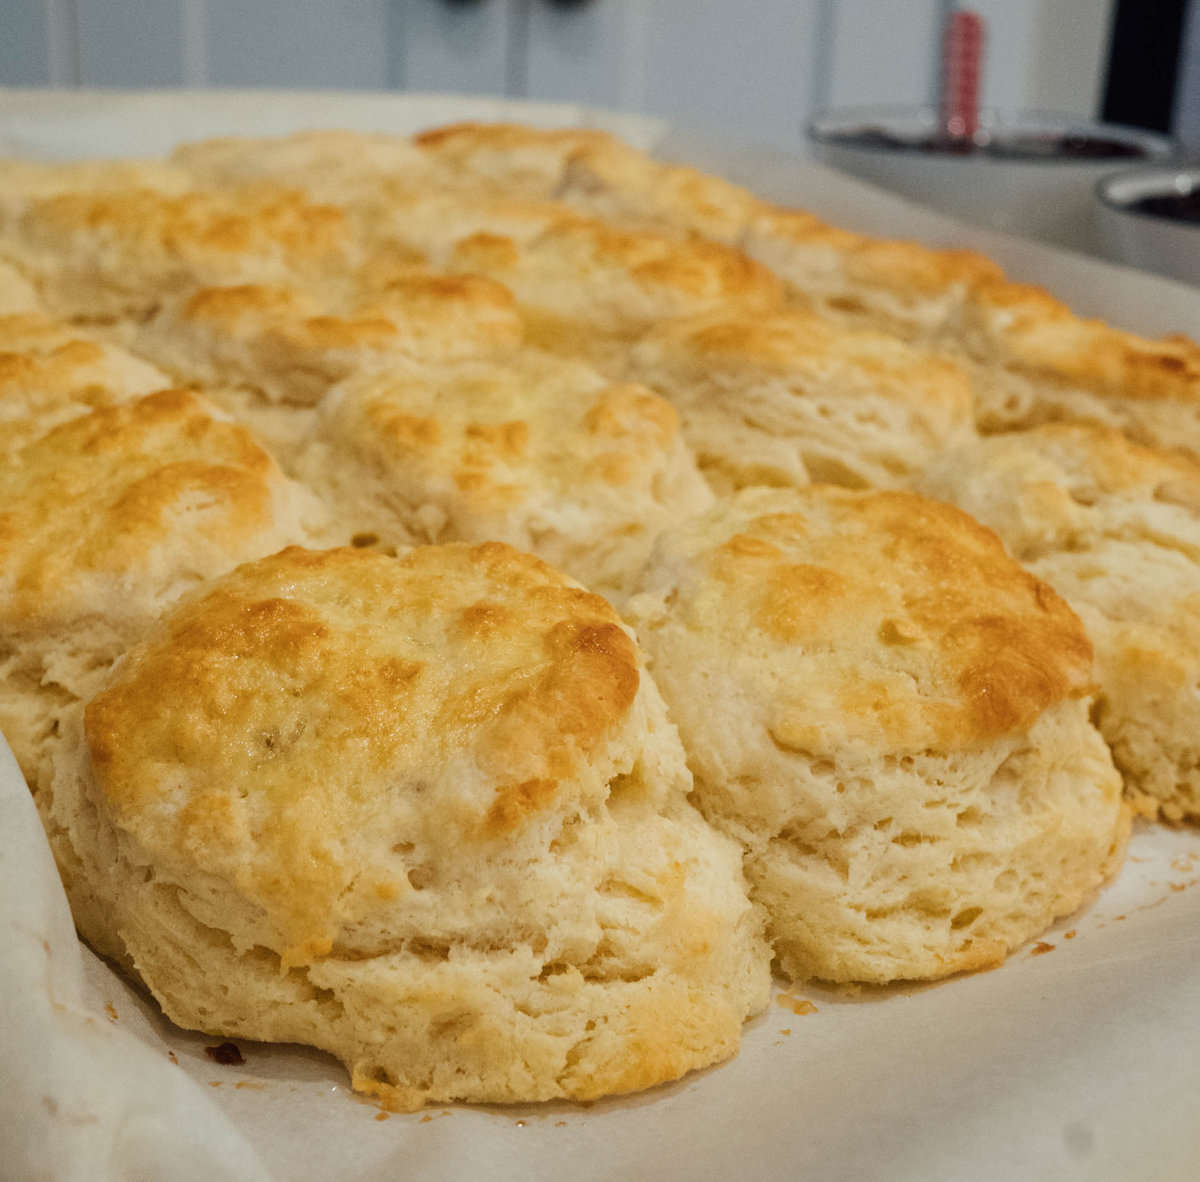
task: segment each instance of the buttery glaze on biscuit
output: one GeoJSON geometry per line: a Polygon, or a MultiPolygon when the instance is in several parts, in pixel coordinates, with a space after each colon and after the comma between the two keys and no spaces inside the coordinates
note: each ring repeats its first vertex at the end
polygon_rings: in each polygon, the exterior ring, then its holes
{"type": "Polygon", "coordinates": [[[499,283],[476,275],[442,275],[407,262],[389,265],[378,259],[358,271],[349,271],[323,291],[286,285],[248,284],[198,289],[170,303],[137,334],[137,348],[187,380],[248,386],[270,403],[315,404],[336,382],[360,372],[383,369],[396,358],[441,361],[500,355],[521,345],[525,330],[512,294],[499,283]]]}
{"type": "Polygon", "coordinates": [[[1200,818],[1200,708],[1194,690],[1200,679],[1200,465],[1188,458],[1138,446],[1113,429],[1072,425],[1053,425],[991,438],[948,454],[927,473],[922,484],[929,493],[955,502],[997,531],[1015,556],[1062,593],[1081,616],[1097,648],[1098,694],[1095,717],[1125,778],[1127,792],[1145,810],[1173,820],[1200,818]]]}
{"type": "Polygon", "coordinates": [[[171,385],[165,374],[140,358],[85,331],[33,312],[26,314],[0,317],[0,453],[11,451],[65,421],[99,407],[128,401],[171,385]]]}
{"type": "Polygon", "coordinates": [[[744,843],[753,894],[769,911],[775,955],[789,976],[872,982],[936,977],[996,963],[1011,949],[1079,906],[1119,865],[1129,822],[1109,753],[1086,717],[1093,651],[1080,622],[1056,593],[1009,558],[996,535],[952,507],[903,492],[864,493],[816,485],[804,490],[747,489],[660,541],[628,610],[687,748],[704,815],[744,843]]]}
{"type": "Polygon", "coordinates": [[[1098,321],[1079,317],[1045,291],[1025,285],[992,283],[980,285],[948,340],[974,368],[979,424],[987,432],[1027,428],[1062,420],[1118,428],[1141,444],[1200,455],[1200,348],[1184,336],[1149,340],[1098,321]]]}
{"type": "Polygon", "coordinates": [[[943,350],[971,364],[983,430],[1004,430],[1065,419],[1120,427],[1141,443],[1200,454],[1196,407],[1197,346],[1182,336],[1152,341],[1079,316],[1042,290],[1007,280],[996,263],[974,252],[871,237],[834,226],[807,211],[769,205],[741,187],[647,156],[611,137],[591,132],[558,132],[500,124],[465,124],[435,129],[416,138],[433,161],[447,161],[482,185],[511,184],[530,197],[556,197],[580,210],[623,226],[703,236],[738,248],[782,278],[793,301],[856,326],[878,328],[943,350]]]}
{"type": "Polygon", "coordinates": [[[600,591],[622,594],[647,557],[655,537],[664,528],[708,507],[713,498],[684,442],[674,408],[642,385],[608,382],[589,367],[525,349],[495,360],[446,365],[395,364],[385,372],[360,375],[332,391],[320,409],[319,424],[297,460],[297,471],[332,504],[342,521],[374,532],[385,543],[501,540],[536,554],[600,591]]]}
{"type": "Polygon", "coordinates": [[[253,539],[279,537],[276,520],[285,483],[272,460],[243,428],[220,418],[193,392],[166,389],[125,405],[104,406],[58,426],[19,452],[0,475],[0,542],[7,615],[48,625],[90,612],[115,618],[163,593],[155,578],[162,552],[187,545],[194,548],[180,568],[213,568],[205,552],[253,553],[253,539]]]}
{"type": "Polygon", "coordinates": [[[167,389],[138,398],[131,393],[150,367],[133,364],[131,387],[114,391],[88,385],[81,393],[71,385],[79,371],[64,362],[60,350],[88,359],[83,371],[119,378],[127,372],[125,360],[67,334],[68,343],[37,362],[43,375],[66,365],[61,398],[51,385],[37,385],[19,425],[23,438],[5,454],[0,474],[0,723],[29,781],[42,790],[47,762],[66,714],[97,688],[114,660],[149,627],[160,611],[177,596],[243,561],[298,542],[324,538],[325,512],[308,491],[288,481],[251,435],[194,392],[167,389]]]}
{"type": "Polygon", "coordinates": [[[746,1013],[765,1005],[769,973],[757,915],[746,899],[736,847],[709,829],[685,801],[690,782],[675,732],[630,635],[608,604],[527,555],[492,544],[417,548],[396,559],[362,550],[289,551],[242,567],[184,603],[122,664],[110,686],[90,703],[73,755],[59,763],[51,801],[62,861],[84,869],[69,885],[78,921],[88,939],[133,965],[175,1022],[225,1035],[309,1042],[344,1059],[357,1086],[400,1108],[459,1098],[487,1102],[594,1096],[649,1086],[732,1054],[746,1013]]]}
{"type": "Polygon", "coordinates": [[[239,191],[193,191],[176,196],[147,188],[105,192],[66,192],[31,202],[7,236],[14,256],[36,276],[44,302],[56,314],[99,320],[151,314],[164,299],[194,285],[247,282],[276,282],[337,272],[355,261],[346,214],[336,206],[311,202],[296,192],[264,185],[239,191]]]}
{"type": "Polygon", "coordinates": [[[686,437],[709,475],[719,484],[735,488],[757,484],[804,485],[809,479],[858,487],[886,487],[904,484],[943,448],[974,436],[972,395],[966,373],[953,362],[878,333],[849,329],[814,314],[793,310],[767,315],[727,314],[662,323],[643,336],[630,355],[629,373],[667,397],[679,409],[686,437]]]}
{"type": "Polygon", "coordinates": [[[781,303],[783,289],[771,273],[736,250],[700,240],[678,241],[658,233],[617,229],[597,219],[564,218],[510,254],[501,250],[498,237],[462,239],[451,260],[453,266],[492,275],[511,288],[522,303],[547,315],[586,321],[597,329],[612,332],[628,331],[666,317],[706,311],[718,306],[768,309],[781,303]]]}

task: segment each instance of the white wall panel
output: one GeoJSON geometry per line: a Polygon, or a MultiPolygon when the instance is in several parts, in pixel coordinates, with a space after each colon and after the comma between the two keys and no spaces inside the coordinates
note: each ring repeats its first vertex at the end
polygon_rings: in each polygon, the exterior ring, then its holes
{"type": "Polygon", "coordinates": [[[71,87],[79,84],[79,67],[76,12],[74,0],[44,0],[46,15],[46,33],[48,42],[49,84],[55,87],[71,87]]]}
{"type": "Polygon", "coordinates": [[[144,87],[179,85],[184,81],[182,21],[182,0],[75,0],[78,37],[79,82],[86,86],[144,87]]]}
{"type": "Polygon", "coordinates": [[[44,0],[0,0],[0,78],[5,84],[15,86],[38,86],[50,83],[50,66],[48,14],[44,0]]]}
{"type": "Polygon", "coordinates": [[[901,4],[890,0],[838,0],[833,7],[832,45],[830,49],[829,88],[824,101],[830,107],[871,104],[925,104],[935,100],[940,62],[941,25],[947,5],[941,0],[906,0],[901,4]]]}
{"type": "Polygon", "coordinates": [[[525,95],[542,99],[576,101],[611,107],[638,107],[645,92],[645,31],[648,20],[657,19],[653,5],[636,0],[591,0],[579,7],[557,7],[542,0],[531,0],[528,11],[528,46],[525,67],[525,95]]]}
{"type": "Polygon", "coordinates": [[[738,134],[749,139],[798,147],[803,141],[803,128],[813,102],[813,80],[816,73],[817,33],[822,26],[819,0],[761,0],[753,5],[725,3],[721,0],[662,0],[651,7],[654,17],[647,30],[645,99],[649,112],[677,118],[699,129],[738,134]]]}
{"type": "Polygon", "coordinates": [[[1053,110],[1095,117],[1101,108],[1114,6],[1114,0],[1042,0],[1032,44],[1033,64],[1026,105],[1038,109],[1053,110]]]}
{"type": "Polygon", "coordinates": [[[523,0],[476,0],[472,3],[449,3],[444,0],[392,0],[391,46],[392,60],[391,84],[405,89],[470,93],[504,94],[510,91],[510,72],[519,72],[519,56],[523,48],[523,0]]]}
{"type": "Polygon", "coordinates": [[[574,100],[634,108],[674,118],[701,130],[741,134],[747,138],[793,146],[801,144],[801,128],[811,106],[819,19],[825,0],[758,0],[752,5],[729,3],[725,0],[595,0],[576,8],[556,9],[539,0],[530,3],[526,93],[529,97],[574,100]]]}
{"type": "MultiPolygon", "coordinates": [[[[1029,108],[1028,97],[1032,91],[1035,75],[1035,56],[1034,39],[1037,34],[1040,6],[1047,0],[973,0],[970,7],[979,12],[986,22],[984,50],[985,56],[981,93],[981,105],[1003,111],[1014,111],[1029,108]]],[[[1056,0],[1060,3],[1073,3],[1075,0],[1056,0]]]]}
{"type": "Polygon", "coordinates": [[[1004,111],[1052,109],[1091,117],[1097,112],[1107,59],[1108,35],[1114,0],[972,0],[968,6],[982,14],[987,24],[982,97],[983,105],[1004,111]]]}
{"type": "Polygon", "coordinates": [[[213,85],[383,89],[389,84],[388,0],[206,0],[207,79],[213,85]]]}
{"type": "MultiPolygon", "coordinates": [[[[598,0],[558,7],[545,0],[134,0],[0,0],[0,85],[75,84],[121,86],[215,85],[413,89],[506,94],[594,103],[664,115],[693,127],[798,147],[805,120],[816,105],[929,101],[936,90],[941,19],[954,0],[598,0]]],[[[1088,115],[1096,109],[1102,84],[1113,0],[968,0],[988,22],[983,102],[1001,108],[1051,107],[1088,115]]]]}

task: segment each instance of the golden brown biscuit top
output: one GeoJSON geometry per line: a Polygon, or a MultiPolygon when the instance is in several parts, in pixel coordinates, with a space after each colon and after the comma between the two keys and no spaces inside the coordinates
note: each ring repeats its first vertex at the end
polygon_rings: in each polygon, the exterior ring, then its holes
{"type": "Polygon", "coordinates": [[[772,273],[737,250],[700,239],[680,240],[655,232],[619,230],[597,219],[571,218],[551,225],[522,247],[498,234],[477,234],[458,241],[452,260],[454,268],[488,274],[513,290],[519,302],[556,316],[591,322],[601,329],[616,331],[677,315],[694,314],[726,307],[769,309],[782,305],[783,286],[772,273]]]}
{"type": "Polygon", "coordinates": [[[620,224],[660,229],[680,236],[692,232],[726,243],[735,243],[760,203],[754,196],[737,185],[686,167],[659,161],[604,132],[588,129],[540,129],[508,124],[465,123],[430,130],[416,137],[415,143],[441,165],[447,178],[462,185],[466,179],[530,197],[558,197],[577,207],[620,224]]]}
{"type": "Polygon", "coordinates": [[[1078,384],[1106,397],[1194,402],[1200,399],[1200,346],[1182,335],[1154,341],[1117,329],[1099,320],[1081,318],[1043,289],[1023,284],[996,282],[980,285],[966,305],[964,327],[986,356],[1033,375],[1078,384]]]}
{"type": "MultiPolygon", "coordinates": [[[[929,247],[915,242],[883,239],[855,233],[831,225],[805,211],[764,206],[749,228],[749,248],[756,257],[781,258],[784,266],[790,249],[827,256],[824,269],[835,272],[845,288],[845,298],[869,298],[872,291],[884,293],[903,304],[949,297],[961,297],[980,284],[1002,280],[1003,272],[995,262],[973,251],[929,247]]],[[[805,272],[788,278],[803,288],[805,272]]]]}
{"type": "Polygon", "coordinates": [[[164,390],[128,404],[102,407],[60,425],[7,458],[0,470],[0,612],[11,626],[51,627],[94,615],[120,619],[143,612],[176,583],[221,572],[234,563],[297,539],[297,531],[281,532],[279,505],[287,484],[272,460],[245,429],[223,419],[211,405],[187,390],[164,390]]]}
{"type": "Polygon", "coordinates": [[[440,268],[490,277],[510,288],[522,306],[614,331],[674,315],[700,313],[720,306],[775,307],[783,303],[783,284],[768,269],[732,247],[705,240],[641,228],[621,229],[560,202],[454,191],[422,191],[402,183],[378,185],[372,197],[355,206],[352,215],[373,250],[410,252],[400,265],[426,262],[440,268]]]}
{"type": "Polygon", "coordinates": [[[0,258],[0,316],[5,317],[33,314],[40,310],[40,302],[33,287],[20,271],[0,258]]]}
{"type": "Polygon", "coordinates": [[[965,371],[952,360],[914,347],[886,334],[846,328],[824,317],[794,308],[770,315],[730,315],[681,320],[655,327],[640,340],[634,352],[634,373],[640,376],[667,368],[681,375],[694,370],[697,380],[717,374],[736,389],[737,384],[774,377],[787,378],[788,374],[820,376],[854,371],[856,390],[866,386],[872,393],[900,402],[949,409],[968,419],[973,405],[970,384],[965,371]]]}
{"type": "Polygon", "coordinates": [[[783,242],[801,246],[825,246],[840,251],[850,251],[862,245],[865,240],[863,236],[846,229],[832,225],[806,210],[767,205],[763,205],[759,210],[752,230],[757,233],[774,237],[783,242]]]}
{"type": "Polygon", "coordinates": [[[137,357],[75,328],[37,314],[0,317],[0,451],[23,443],[60,421],[91,408],[128,400],[170,384],[164,374],[137,357]]]}
{"type": "Polygon", "coordinates": [[[310,190],[320,190],[332,199],[340,187],[359,176],[404,174],[418,176],[428,171],[428,158],[408,139],[402,136],[333,130],[313,130],[275,137],[221,137],[184,144],[171,153],[170,163],[207,184],[237,185],[265,179],[310,190]]]}
{"type": "Polygon", "coordinates": [[[910,241],[863,238],[847,259],[847,275],[856,282],[875,284],[919,297],[938,294],[952,287],[970,291],[978,284],[1002,279],[1003,271],[994,261],[968,249],[934,248],[910,241]]]}
{"type": "Polygon", "coordinates": [[[1030,467],[1052,465],[1073,489],[1073,495],[1083,506],[1107,495],[1132,495],[1156,497],[1172,503],[1189,504],[1200,511],[1200,495],[1186,495],[1185,488],[1200,488],[1200,461],[1136,444],[1115,428],[1076,424],[1047,424],[1031,430],[993,437],[981,442],[981,454],[991,453],[1009,463],[1023,456],[1030,467]]]}
{"type": "Polygon", "coordinates": [[[101,159],[50,163],[20,159],[0,159],[0,229],[9,220],[19,215],[32,201],[66,193],[95,194],[133,189],[179,194],[191,187],[191,179],[187,173],[164,161],[153,159],[101,159]]]}
{"type": "Polygon", "coordinates": [[[562,202],[514,197],[510,194],[440,185],[414,185],[405,177],[381,177],[361,189],[344,204],[358,239],[368,247],[360,274],[363,285],[370,286],[376,276],[384,278],[408,268],[426,266],[444,272],[448,270],[479,270],[454,264],[457,251],[463,241],[495,242],[503,257],[514,255],[549,229],[582,220],[582,215],[562,202]]]}
{"type": "Polygon", "coordinates": [[[198,290],[185,300],[178,314],[180,323],[199,326],[226,338],[274,338],[292,348],[315,350],[392,349],[422,358],[445,359],[517,347],[525,330],[513,295],[498,282],[476,275],[440,275],[421,268],[409,267],[370,267],[342,278],[340,293],[272,284],[248,284],[198,290]]]}
{"type": "MultiPolygon", "coordinates": [[[[27,246],[56,252],[85,250],[90,243],[97,250],[114,250],[137,265],[165,258],[179,265],[198,264],[235,267],[240,259],[270,259],[289,266],[338,260],[348,246],[346,215],[335,206],[312,203],[297,192],[263,185],[244,189],[190,192],[175,196],[146,188],[107,192],[68,192],[33,202],[22,219],[20,235],[27,246]]],[[[120,263],[110,258],[108,265],[116,268],[120,263]]]]}
{"type": "Polygon", "coordinates": [[[130,654],[112,684],[87,708],[86,731],[103,807],[170,872],[183,865],[224,877],[267,914],[292,962],[324,954],[357,919],[418,890],[406,875],[403,852],[414,844],[440,851],[441,871],[503,851],[521,831],[575,815],[586,769],[625,724],[640,685],[638,650],[611,607],[537,560],[498,543],[417,548],[398,558],[359,550],[307,551],[296,548],[242,567],[168,615],[156,636],[130,654]]]}
{"type": "Polygon", "coordinates": [[[664,540],[647,576],[647,588],[669,605],[654,612],[655,628],[684,631],[697,662],[716,661],[759,694],[769,688],[763,707],[773,742],[785,748],[825,754],[858,744],[898,753],[968,748],[1029,727],[1044,710],[1063,699],[1089,692],[1093,651],[1081,624],[1059,596],[1009,558],[996,535],[955,508],[905,492],[854,492],[818,485],[800,491],[746,490],[664,540]]]}
{"type": "Polygon", "coordinates": [[[499,519],[510,511],[543,513],[542,529],[559,515],[571,516],[596,493],[621,496],[648,495],[642,486],[650,483],[679,439],[679,418],[671,405],[641,385],[609,383],[588,367],[525,350],[496,365],[470,363],[442,366],[393,366],[383,372],[348,381],[333,394],[326,409],[324,435],[387,470],[392,485],[419,499],[430,498],[468,516],[457,525],[465,530],[487,518],[499,529],[499,519]]]}
{"type": "Polygon", "coordinates": [[[178,312],[181,323],[202,326],[221,336],[233,338],[252,337],[264,334],[276,334],[294,343],[316,348],[341,349],[377,346],[390,341],[396,334],[395,325],[383,316],[369,314],[330,315],[322,312],[320,301],[304,289],[274,284],[244,284],[200,289],[189,295],[178,312]]]}
{"type": "Polygon", "coordinates": [[[1093,547],[1101,538],[1149,541],[1200,558],[1200,463],[1186,457],[1139,446],[1114,429],[1087,425],[1051,424],[1024,431],[988,437],[965,449],[947,453],[925,473],[924,490],[953,502],[995,529],[1021,561],[1030,561],[1057,550],[1076,552],[1093,547]]]}
{"type": "Polygon", "coordinates": [[[234,328],[248,321],[259,322],[265,318],[281,317],[294,320],[314,314],[318,307],[317,301],[303,289],[273,284],[243,284],[200,289],[189,296],[183,307],[183,317],[196,321],[213,323],[234,328]]]}
{"type": "Polygon", "coordinates": [[[656,228],[680,235],[695,234],[723,243],[736,244],[763,204],[750,191],[723,179],[689,167],[658,161],[613,139],[580,148],[569,160],[558,195],[572,205],[619,224],[656,228]]]}
{"type": "Polygon", "coordinates": [[[482,150],[507,152],[527,148],[570,152],[592,144],[612,141],[613,137],[608,133],[598,129],[576,127],[542,128],[517,123],[464,120],[427,129],[414,136],[414,142],[423,150],[447,153],[459,156],[482,150]]]}
{"type": "Polygon", "coordinates": [[[414,143],[444,168],[473,175],[482,183],[490,182],[509,192],[531,196],[553,196],[569,160],[581,150],[612,145],[627,152],[632,152],[603,131],[580,128],[540,129],[522,125],[501,123],[462,122],[430,129],[414,137],[414,143]]]}
{"type": "Polygon", "coordinates": [[[407,267],[390,276],[377,269],[374,274],[364,272],[361,301],[353,314],[359,318],[384,318],[392,324],[408,352],[418,357],[449,358],[517,347],[523,338],[524,327],[514,295],[502,284],[482,276],[470,274],[445,275],[407,267]]]}

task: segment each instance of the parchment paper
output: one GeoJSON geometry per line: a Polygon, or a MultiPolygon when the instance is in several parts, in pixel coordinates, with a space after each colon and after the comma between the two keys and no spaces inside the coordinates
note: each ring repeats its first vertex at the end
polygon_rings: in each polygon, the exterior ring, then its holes
{"type": "MultiPolygon", "coordinates": [[[[221,1067],[204,1053],[216,1040],[174,1029],[150,999],[76,942],[33,806],[7,751],[0,745],[0,985],[0,1176],[17,1179],[284,1179],[561,1180],[888,1179],[897,1182],[1033,1179],[1196,1181],[1200,1164],[1200,831],[1140,826],[1121,876],[1095,903],[992,971],[928,986],[850,992],[790,989],[747,1027],[742,1053],[730,1063],[634,1098],[583,1106],[457,1107],[391,1117],[352,1095],[342,1067],[317,1051],[240,1042],[245,1064],[221,1067]]],[[[0,93],[0,141],[51,156],[148,153],[195,135],[333,125],[404,131],[453,118],[514,118],[604,125],[858,229],[985,248],[1022,278],[1046,283],[1076,306],[1145,332],[1200,331],[1200,291],[954,223],[801,160],[667,131],[659,122],[568,107],[420,96],[302,95],[98,95],[0,93]]]]}

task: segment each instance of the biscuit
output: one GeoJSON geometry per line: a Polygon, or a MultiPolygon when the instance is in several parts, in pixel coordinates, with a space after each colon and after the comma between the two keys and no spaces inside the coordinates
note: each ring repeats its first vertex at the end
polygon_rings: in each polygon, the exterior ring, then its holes
{"type": "Polygon", "coordinates": [[[739,248],[782,278],[793,301],[855,326],[879,329],[946,352],[969,363],[983,430],[1010,430],[1063,419],[1117,426],[1148,445],[1184,448],[1200,456],[1200,415],[1196,410],[1200,351],[1187,337],[1153,341],[1078,316],[1040,290],[1006,280],[998,264],[972,251],[929,247],[915,242],[882,239],[836,227],[809,212],[772,205],[728,181],[657,160],[603,133],[546,131],[509,125],[459,124],[425,133],[416,142],[432,157],[481,185],[505,185],[529,198],[552,198],[623,227],[652,228],[677,236],[698,235],[739,248]]]}
{"type": "Polygon", "coordinates": [[[986,432],[1022,429],[1049,422],[1072,421],[1119,428],[1136,441],[1153,447],[1181,449],[1200,457],[1200,347],[1182,335],[1153,341],[1094,320],[1079,317],[1040,288],[1010,283],[982,284],[963,308],[952,342],[973,364],[979,426],[986,432]]]}
{"type": "Polygon", "coordinates": [[[137,332],[135,347],[185,380],[214,384],[247,384],[271,402],[314,404],[336,382],[365,370],[384,368],[393,357],[446,361],[496,354],[519,346],[524,330],[513,296],[504,286],[476,275],[439,275],[410,265],[385,276],[378,267],[362,275],[357,286],[343,279],[344,295],[336,290],[325,295],[281,285],[245,285],[200,289],[171,302],[137,332]]]}
{"type": "MultiPolygon", "coordinates": [[[[523,200],[521,182],[498,194],[484,178],[474,183],[461,176],[436,185],[400,170],[371,173],[368,184],[348,185],[335,197],[366,254],[399,251],[407,264],[427,263],[436,268],[488,276],[512,290],[530,322],[531,339],[540,346],[595,361],[614,373],[620,369],[630,338],[658,319],[730,308],[763,309],[782,303],[782,287],[772,274],[730,246],[646,229],[618,229],[555,200],[542,199],[553,186],[527,185],[538,194],[523,200]]],[[[531,159],[541,161],[562,156],[552,136],[545,154],[539,138],[530,145],[531,159]]],[[[335,136],[323,141],[322,150],[334,156],[351,151],[354,140],[335,136]]],[[[520,129],[493,129],[502,141],[519,139],[520,129]]],[[[304,147],[284,140],[279,146],[280,155],[304,147]]],[[[364,146],[364,159],[371,160],[370,142],[364,146]]],[[[453,165],[443,158],[438,162],[443,171],[453,165]]],[[[519,151],[511,168],[521,171],[519,151]]],[[[298,180],[294,173],[283,173],[283,180],[298,180]]],[[[574,143],[574,133],[563,133],[566,141],[574,143]]]]}
{"type": "Polygon", "coordinates": [[[666,396],[680,413],[684,433],[711,482],[726,488],[760,484],[803,486],[810,479],[856,487],[891,487],[905,484],[943,448],[974,437],[972,395],[966,373],[953,362],[879,333],[848,329],[815,314],[792,310],[765,316],[721,316],[664,323],[645,335],[632,352],[628,374],[666,396]]]}
{"type": "Polygon", "coordinates": [[[0,259],[0,317],[4,317],[35,312],[41,308],[34,288],[18,269],[0,259]]]}
{"type": "Polygon", "coordinates": [[[450,182],[465,186],[468,178],[477,185],[533,198],[556,198],[588,214],[623,227],[649,228],[682,236],[694,233],[735,247],[761,203],[747,189],[694,169],[659,161],[606,133],[590,129],[542,129],[509,124],[463,123],[429,130],[415,137],[415,142],[440,168],[450,182]]]}
{"type": "Polygon", "coordinates": [[[171,384],[165,374],[134,355],[87,332],[35,313],[0,317],[0,455],[7,454],[67,420],[101,406],[126,402],[171,384]]]}
{"type": "Polygon", "coordinates": [[[622,229],[585,215],[558,201],[517,199],[480,193],[412,190],[404,185],[379,185],[372,200],[351,206],[350,215],[372,251],[403,250],[436,269],[490,277],[512,290],[527,321],[530,339],[543,347],[620,366],[631,339],[659,319],[730,309],[770,309],[783,304],[783,288],[775,276],[734,248],[701,239],[640,229],[622,229]]]}
{"type": "Polygon", "coordinates": [[[1171,820],[1200,819],[1200,704],[1194,691],[1200,680],[1200,463],[1135,445],[1112,429],[1053,424],[1018,434],[995,436],[947,454],[929,469],[922,486],[928,493],[956,503],[999,534],[1013,554],[1063,595],[1082,618],[1096,649],[1099,690],[1093,715],[1125,779],[1127,792],[1146,810],[1171,820]]]}
{"type": "Polygon", "coordinates": [[[656,160],[612,138],[575,152],[568,161],[555,197],[592,215],[621,226],[654,229],[684,237],[694,235],[739,248],[749,226],[763,204],[748,189],[690,167],[656,160]]]}
{"type": "Polygon", "coordinates": [[[176,596],[248,559],[270,553],[290,543],[323,538],[323,510],[308,491],[288,481],[245,429],[227,420],[201,397],[183,390],[164,390],[124,404],[101,406],[61,422],[5,456],[0,475],[0,725],[31,783],[41,783],[46,745],[53,739],[64,710],[94,690],[110,664],[176,596]]]}
{"type": "Polygon", "coordinates": [[[319,200],[339,203],[390,176],[403,176],[426,185],[432,181],[430,159],[407,138],[396,135],[317,130],[276,137],[224,137],[183,144],[171,154],[170,164],[188,174],[199,187],[237,187],[264,180],[302,190],[319,200]]]}
{"type": "Polygon", "coordinates": [[[357,259],[347,216],[337,207],[314,203],[293,191],[262,186],[239,190],[195,191],[173,195],[150,189],[66,192],[32,201],[10,229],[6,243],[11,256],[34,277],[45,305],[56,314],[93,320],[148,316],[168,297],[197,286],[242,283],[294,283],[338,274],[357,259]]]}
{"type": "Polygon", "coordinates": [[[385,372],[363,375],[335,388],[321,406],[312,441],[296,461],[295,472],[331,504],[342,521],[384,543],[500,540],[538,555],[598,591],[620,595],[643,564],[659,531],[711,505],[712,496],[683,440],[674,408],[642,386],[610,383],[587,366],[527,350],[496,361],[441,365],[393,365],[385,372]]]}
{"type": "Polygon", "coordinates": [[[971,251],[929,248],[919,243],[878,239],[834,227],[808,212],[771,205],[741,186],[687,167],[655,159],[609,135],[589,130],[551,131],[513,125],[468,123],[433,129],[416,137],[416,143],[438,162],[483,184],[532,198],[554,198],[622,227],[653,228],[678,236],[697,235],[741,249],[779,275],[802,302],[866,325],[921,337],[947,325],[976,284],[1003,275],[997,264],[971,251]]]}
{"type": "Polygon", "coordinates": [[[562,185],[568,162],[583,150],[608,148],[636,157],[641,155],[601,130],[578,127],[546,129],[503,123],[462,122],[428,129],[413,138],[413,145],[446,176],[471,179],[477,186],[521,197],[539,198],[555,196],[562,185]]]}
{"type": "Polygon", "coordinates": [[[421,547],[397,559],[364,550],[288,551],[241,568],[175,609],[87,707],[85,731],[57,766],[49,821],[80,930],[98,948],[133,967],[174,1022],[217,1035],[314,1044],[345,1062],[356,1088],[404,1110],[429,1102],[587,1099],[649,1087],[734,1054],[744,1018],[767,1002],[769,959],[733,844],[706,826],[685,799],[691,782],[677,737],[631,637],[609,606],[533,558],[498,545],[421,547]]]}
{"type": "Polygon", "coordinates": [[[155,159],[101,159],[56,162],[21,159],[0,159],[0,231],[7,230],[33,201],[67,193],[114,193],[133,188],[178,195],[192,187],[192,180],[188,173],[164,161],[155,159]]]}
{"type": "Polygon", "coordinates": [[[804,490],[747,489],[676,531],[663,535],[628,611],[683,741],[696,782],[694,798],[708,819],[743,841],[752,894],[768,911],[776,958],[789,977],[872,982],[935,977],[996,964],[1015,947],[1079,906],[1119,865],[1130,822],[1109,752],[1087,718],[1093,652],[1080,622],[1056,593],[1009,558],[996,536],[956,509],[906,492],[859,492],[814,485],[804,490]]]}
{"type": "Polygon", "coordinates": [[[774,275],[736,250],[699,239],[680,241],[663,234],[616,229],[596,219],[572,218],[555,223],[522,247],[491,233],[477,234],[457,242],[448,266],[489,276],[511,289],[525,313],[530,341],[553,351],[585,357],[615,376],[621,372],[631,343],[654,323],[675,317],[720,312],[766,313],[782,305],[783,289],[774,275]]]}
{"type": "Polygon", "coordinates": [[[155,316],[138,328],[133,343],[139,352],[160,362],[178,381],[203,384],[214,401],[252,429],[284,465],[289,465],[316,425],[313,407],[332,385],[356,374],[378,370],[405,359],[450,360],[501,353],[519,346],[525,329],[511,293],[493,281],[470,275],[447,276],[381,256],[321,289],[255,284],[200,289],[167,301],[155,316]]]}
{"type": "Polygon", "coordinates": [[[909,339],[928,340],[954,321],[975,286],[1004,275],[998,265],[977,253],[959,249],[938,249],[907,241],[880,239],[832,226],[806,211],[764,206],[748,227],[741,248],[777,273],[799,298],[826,312],[858,324],[883,329],[909,339]]]}

